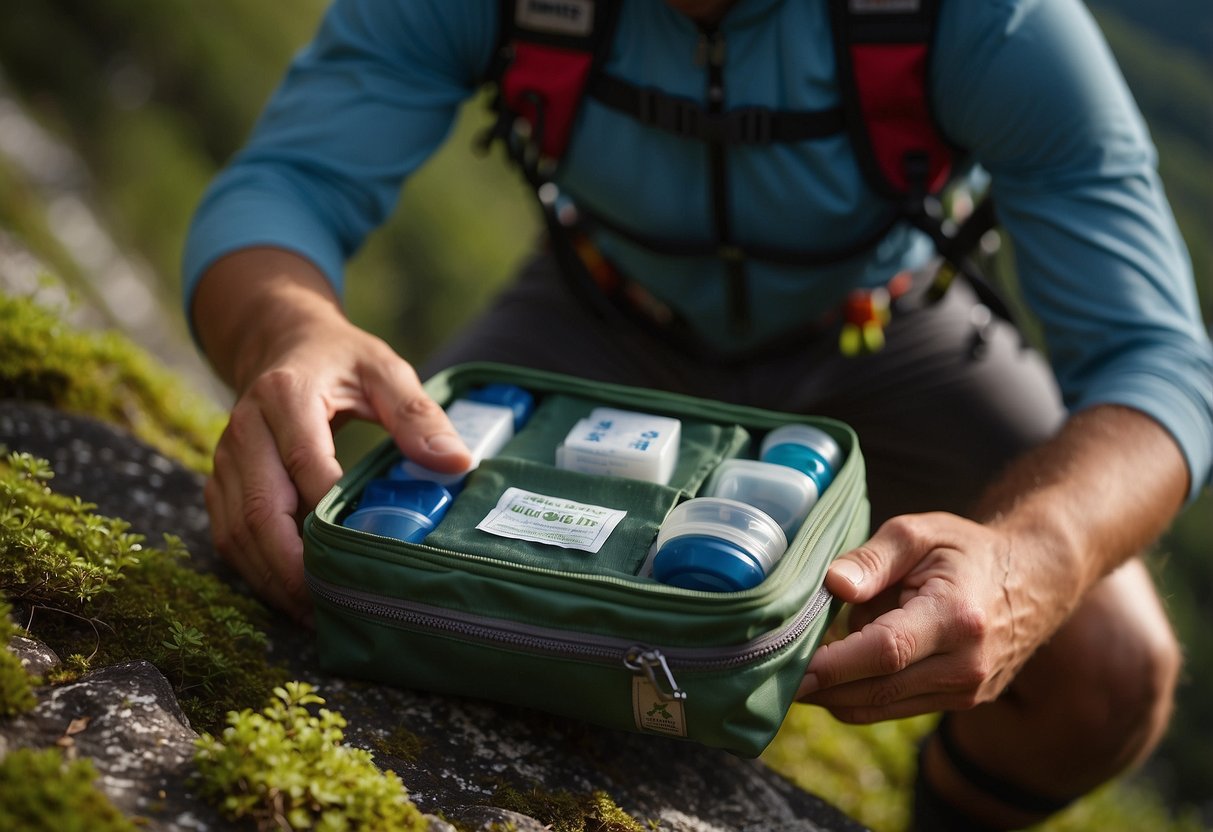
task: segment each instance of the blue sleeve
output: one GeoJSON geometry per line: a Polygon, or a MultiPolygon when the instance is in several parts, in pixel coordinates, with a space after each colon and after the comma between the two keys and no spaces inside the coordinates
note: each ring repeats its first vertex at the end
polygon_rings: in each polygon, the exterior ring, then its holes
{"type": "Polygon", "coordinates": [[[953,140],[970,149],[988,173],[1001,222],[1011,238],[1022,292],[1042,325],[1050,359],[1068,406],[1073,410],[1105,402],[1126,405],[1151,415],[1175,437],[1187,460],[1193,497],[1208,480],[1213,462],[1213,348],[1200,315],[1190,262],[1156,172],[1156,153],[1141,116],[1094,21],[1078,0],[984,0],[945,4],[932,80],[941,124],[953,140]]]}
{"type": "Polygon", "coordinates": [[[496,4],[490,0],[450,3],[440,0],[336,0],[328,11],[314,40],[298,54],[261,116],[247,145],[210,185],[193,218],[184,252],[183,269],[187,315],[198,281],[209,265],[225,254],[251,246],[272,246],[296,252],[316,264],[340,294],[345,261],[394,208],[402,183],[447,137],[459,106],[475,88],[491,54],[496,35],[496,4]]]}

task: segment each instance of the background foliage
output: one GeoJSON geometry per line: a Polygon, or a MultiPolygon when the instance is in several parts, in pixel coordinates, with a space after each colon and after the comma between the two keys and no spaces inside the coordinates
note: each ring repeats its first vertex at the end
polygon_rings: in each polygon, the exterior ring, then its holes
{"type": "MultiPolygon", "coordinates": [[[[238,147],[290,55],[310,34],[323,8],[323,0],[300,0],[287,6],[226,0],[7,0],[0,4],[0,98],[32,114],[82,160],[86,176],[67,185],[96,208],[121,247],[142,257],[161,282],[166,311],[184,338],[185,327],[174,301],[179,289],[178,259],[190,213],[211,173],[238,147]]],[[[474,106],[465,112],[445,150],[406,186],[400,209],[385,229],[373,237],[351,265],[347,303],[353,318],[386,337],[405,355],[419,360],[450,330],[473,314],[531,247],[537,227],[528,196],[505,165],[470,158],[467,148],[485,116],[474,106]]],[[[1213,9],[1206,0],[1100,0],[1091,3],[1151,126],[1166,187],[1192,255],[1206,320],[1211,320],[1213,202],[1213,9]]],[[[1213,504],[1207,494],[1181,518],[1153,561],[1174,619],[1188,648],[1188,666],[1175,727],[1148,773],[1172,804],[1211,807],[1213,799],[1213,711],[1201,705],[1213,683],[1213,619],[1213,504]]],[[[44,179],[4,154],[5,134],[0,126],[0,231],[18,238],[86,298],[92,293],[88,265],[73,257],[44,179]]],[[[355,435],[343,439],[344,454],[352,457],[371,440],[355,435]]]]}

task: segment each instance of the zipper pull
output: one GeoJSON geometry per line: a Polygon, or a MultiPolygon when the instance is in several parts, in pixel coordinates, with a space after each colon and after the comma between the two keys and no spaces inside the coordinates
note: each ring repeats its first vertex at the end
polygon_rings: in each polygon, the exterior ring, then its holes
{"type": "Polygon", "coordinates": [[[718,29],[701,29],[695,53],[695,62],[697,66],[708,66],[718,68],[724,65],[726,48],[725,39],[718,29]]]}
{"type": "Polygon", "coordinates": [[[635,672],[643,672],[663,700],[687,700],[687,693],[679,687],[663,655],[659,650],[633,646],[624,657],[624,663],[627,668],[635,672]],[[663,679],[658,679],[656,669],[660,669],[663,679]]]}

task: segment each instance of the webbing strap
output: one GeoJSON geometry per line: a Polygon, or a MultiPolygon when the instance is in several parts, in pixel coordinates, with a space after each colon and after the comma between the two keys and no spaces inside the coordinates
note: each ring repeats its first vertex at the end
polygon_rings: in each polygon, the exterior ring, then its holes
{"type": "Polygon", "coordinates": [[[518,118],[530,125],[534,147],[542,156],[559,160],[567,147],[576,114],[595,66],[603,60],[611,42],[619,4],[616,0],[499,0],[498,48],[487,78],[497,81],[498,89],[494,108],[498,111],[499,123],[492,134],[504,138],[518,118]]]}
{"type": "Polygon", "coordinates": [[[929,99],[929,58],[938,12],[938,0],[830,0],[837,69],[850,136],[866,179],[876,191],[892,198],[920,199],[943,188],[952,173],[954,151],[936,127],[929,99]]]}
{"type": "MultiPolygon", "coordinates": [[[[846,245],[827,249],[804,250],[749,244],[735,247],[744,259],[786,266],[826,266],[842,262],[864,253],[886,236],[901,217],[896,211],[890,211],[872,230],[861,238],[846,245]]],[[[614,220],[581,201],[577,206],[583,225],[600,227],[655,254],[673,257],[709,258],[722,256],[720,243],[709,240],[691,240],[653,237],[614,220]]]]}
{"type": "Polygon", "coordinates": [[[657,88],[640,86],[606,73],[600,73],[588,86],[586,93],[607,106],[629,115],[644,125],[657,128],[685,138],[720,144],[750,144],[791,143],[833,135],[845,131],[846,121],[842,107],[811,111],[787,111],[758,107],[743,107],[720,113],[710,112],[697,101],[667,93],[657,88]]]}

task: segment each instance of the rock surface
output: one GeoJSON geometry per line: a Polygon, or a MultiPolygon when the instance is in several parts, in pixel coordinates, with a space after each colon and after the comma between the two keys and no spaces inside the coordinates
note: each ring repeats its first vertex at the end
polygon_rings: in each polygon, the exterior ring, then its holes
{"type": "MultiPolygon", "coordinates": [[[[397,771],[420,810],[478,829],[493,824],[522,831],[544,829],[537,820],[486,805],[502,784],[523,792],[533,789],[581,795],[602,790],[632,816],[676,832],[735,830],[784,832],[859,831],[863,828],[818,798],[802,790],[758,762],[684,742],[611,731],[526,710],[329,677],[318,670],[310,634],[279,620],[270,631],[273,655],[289,665],[293,677],[309,681],[348,721],[347,740],[372,751],[379,766],[397,771]]],[[[188,727],[163,676],[146,662],[98,670],[72,685],[40,690],[40,705],[34,713],[0,725],[0,750],[18,745],[44,746],[60,742],[74,719],[88,718],[87,726],[67,737],[76,753],[92,757],[102,775],[101,786],[123,810],[147,817],[149,830],[225,829],[216,815],[190,792],[187,782],[194,732],[188,727]]],[[[232,577],[210,548],[199,478],[120,431],[94,421],[22,402],[0,402],[0,444],[51,459],[56,472],[54,488],[97,504],[101,513],[124,518],[152,540],[169,531],[185,539],[196,567],[232,577]]],[[[432,829],[450,828],[434,817],[432,829]]]]}

